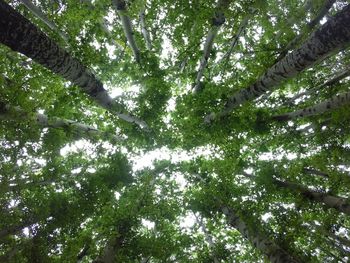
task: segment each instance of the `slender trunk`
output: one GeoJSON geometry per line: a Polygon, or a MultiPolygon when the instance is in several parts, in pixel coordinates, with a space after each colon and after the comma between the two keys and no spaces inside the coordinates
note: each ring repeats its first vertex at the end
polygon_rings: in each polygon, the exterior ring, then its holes
{"type": "Polygon", "coordinates": [[[350,68],[348,65],[345,69],[340,72],[336,73],[336,75],[332,78],[329,80],[328,80],[322,84],[308,90],[304,92],[298,94],[289,99],[286,103],[283,104],[287,105],[291,105],[297,99],[303,96],[308,95],[318,90],[320,90],[326,87],[332,86],[333,85],[337,83],[341,80],[350,75],[350,68]]]}
{"type": "Polygon", "coordinates": [[[152,46],[149,31],[148,32],[146,24],[145,19],[145,7],[141,9],[139,16],[140,19],[141,29],[144,39],[145,40],[147,49],[150,50],[152,49],[152,46]]]}
{"type": "Polygon", "coordinates": [[[219,114],[211,113],[205,119],[206,122],[210,122],[216,119],[216,118],[226,116],[235,108],[247,101],[258,97],[266,92],[275,88],[284,81],[293,77],[302,71],[320,61],[336,51],[338,51],[348,45],[350,41],[350,29],[348,25],[350,24],[350,5],[347,5],[330,20],[313,33],[311,35],[300,48],[296,49],[274,65],[261,77],[253,84],[246,88],[242,89],[230,96],[225,105],[224,109],[219,114]]]}
{"type": "Polygon", "coordinates": [[[236,229],[258,249],[263,252],[270,261],[271,262],[278,263],[301,262],[290,255],[283,249],[275,243],[271,241],[271,239],[257,231],[257,229],[249,228],[247,224],[228,207],[222,207],[222,211],[225,215],[228,222],[232,227],[236,229]]]}
{"type": "Polygon", "coordinates": [[[97,136],[108,139],[113,143],[123,140],[124,139],[112,133],[104,132],[100,131],[94,127],[70,120],[57,118],[51,118],[49,119],[46,115],[38,113],[30,113],[25,111],[19,107],[13,106],[6,104],[0,102],[0,119],[4,119],[18,121],[18,120],[36,124],[42,127],[53,128],[58,128],[71,129],[77,134],[82,137],[88,137],[92,138],[97,136]]]}
{"type": "Polygon", "coordinates": [[[328,174],[318,170],[310,168],[303,168],[303,170],[305,173],[317,175],[328,179],[329,177],[329,175],[328,174]]]}
{"type": "MultiPolygon", "coordinates": [[[[228,224],[239,231],[243,237],[250,241],[252,245],[263,253],[271,262],[276,263],[292,263],[303,262],[300,260],[295,258],[277,244],[270,238],[259,232],[257,227],[249,227],[244,220],[241,219],[233,210],[226,206],[222,205],[221,209],[223,213],[226,217],[228,224]]],[[[193,174],[194,176],[205,184],[207,182],[197,174],[193,174]]],[[[214,196],[213,198],[217,200],[219,204],[224,204],[224,201],[214,196]]],[[[250,175],[244,174],[245,175],[251,177],[250,175]]]]}
{"type": "Polygon", "coordinates": [[[281,53],[277,59],[276,62],[281,60],[288,52],[290,50],[294,49],[302,38],[303,38],[303,36],[312,31],[314,28],[320,21],[328,12],[329,10],[333,5],[336,1],[337,0],[325,0],[324,4],[323,5],[314,19],[308,23],[304,32],[298,35],[291,41],[290,41],[281,53]]]}
{"type": "Polygon", "coordinates": [[[280,187],[287,188],[293,191],[299,192],[300,193],[308,199],[322,204],[329,208],[333,208],[339,211],[348,215],[350,215],[350,205],[347,199],[341,197],[335,196],[325,193],[323,193],[311,190],[302,186],[301,185],[289,182],[277,180],[273,180],[274,184],[280,187]]]}
{"type": "MultiPolygon", "coordinates": [[[[234,49],[237,44],[239,39],[242,35],[246,28],[248,24],[249,20],[252,16],[252,14],[250,14],[246,16],[241,23],[238,30],[230,44],[230,48],[229,49],[222,58],[220,62],[226,59],[228,60],[230,57],[234,49]]],[[[256,10],[254,9],[250,12],[255,13],[256,10]]]]}
{"type": "MultiPolygon", "coordinates": [[[[209,245],[209,247],[213,253],[215,246],[215,245],[213,241],[212,237],[208,231],[207,230],[203,222],[203,219],[201,218],[196,217],[196,219],[201,228],[204,233],[205,237],[206,240],[209,245]]],[[[214,254],[213,259],[214,263],[218,263],[220,262],[216,256],[214,254]]]]}
{"type": "Polygon", "coordinates": [[[10,235],[14,235],[16,234],[26,227],[28,227],[35,223],[36,222],[34,222],[30,220],[26,220],[16,225],[8,226],[5,228],[0,230],[0,240],[4,239],[5,238],[10,235]]]}
{"type": "Polygon", "coordinates": [[[224,10],[228,8],[230,1],[228,0],[219,0],[217,4],[215,15],[212,20],[212,26],[208,32],[204,46],[203,55],[201,59],[199,68],[197,74],[194,87],[193,88],[193,92],[197,94],[200,90],[201,92],[201,87],[200,83],[202,76],[203,78],[204,71],[208,63],[209,56],[213,46],[214,40],[218,33],[218,32],[225,21],[224,10]]]}
{"type": "Polygon", "coordinates": [[[14,50],[23,54],[40,64],[65,78],[67,80],[78,86],[94,100],[98,104],[120,118],[129,122],[137,124],[144,128],[147,128],[146,123],[132,116],[125,111],[125,107],[112,99],[104,88],[102,83],[86,68],[76,59],[71,56],[68,52],[61,48],[34,25],[5,2],[0,0],[0,33],[0,42],[14,50]]]}
{"type": "Polygon", "coordinates": [[[311,116],[318,115],[330,110],[335,109],[350,103],[350,91],[348,92],[342,93],[334,96],[329,99],[312,106],[299,110],[292,112],[287,113],[273,116],[272,119],[279,121],[285,121],[302,117],[306,117],[311,116]]]}
{"type": "Polygon", "coordinates": [[[126,8],[126,4],[124,0],[112,0],[116,10],[121,20],[122,25],[125,35],[134,55],[134,57],[137,63],[140,64],[140,51],[136,43],[133,32],[131,20],[126,14],[127,9],[126,8]]]}
{"type": "Polygon", "coordinates": [[[49,20],[43,12],[30,1],[28,0],[20,0],[27,8],[29,10],[38,18],[43,22],[51,29],[57,33],[67,44],[68,42],[68,36],[59,29],[54,23],[49,20]]]}

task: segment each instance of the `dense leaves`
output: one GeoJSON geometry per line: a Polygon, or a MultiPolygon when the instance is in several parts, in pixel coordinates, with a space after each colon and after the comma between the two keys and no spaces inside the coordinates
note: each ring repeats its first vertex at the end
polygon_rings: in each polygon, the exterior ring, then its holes
{"type": "MultiPolygon", "coordinates": [[[[348,1],[307,0],[303,1],[205,1],[161,0],[149,1],[73,0],[31,1],[44,16],[27,8],[26,1],[0,1],[2,5],[9,5],[31,22],[71,56],[79,60],[89,73],[101,81],[111,97],[129,113],[148,124],[149,130],[125,121],[97,104],[75,84],[1,43],[0,51],[0,262],[266,262],[348,262],[350,250],[349,190],[350,184],[350,123],[349,98],[329,100],[334,96],[348,91],[349,71],[349,41],[326,57],[253,100],[248,100],[231,112],[220,115],[232,95],[254,84],[268,69],[306,41],[325,24],[333,24],[335,15],[348,6],[348,1]],[[321,112],[286,119],[287,114],[310,107],[318,108],[327,100],[321,112]],[[206,37],[216,30],[209,54],[204,54],[206,37]],[[213,22],[219,14],[224,15],[224,23],[218,27],[213,22]],[[62,120],[73,121],[79,125],[57,125],[62,120]],[[89,134],[85,127],[92,127],[100,133],[89,134]],[[200,64],[204,65],[203,75],[197,79],[200,64]],[[47,116],[48,122],[44,125],[38,116],[47,116]],[[208,121],[210,114],[216,115],[215,121],[208,121]],[[112,2],[124,7],[116,10],[112,2]],[[139,57],[135,55],[135,45],[139,50],[139,57]],[[125,20],[130,22],[126,29],[125,20]]],[[[32,37],[24,32],[20,40],[29,43],[32,37]]],[[[307,48],[318,50],[315,45],[307,48]]]]}

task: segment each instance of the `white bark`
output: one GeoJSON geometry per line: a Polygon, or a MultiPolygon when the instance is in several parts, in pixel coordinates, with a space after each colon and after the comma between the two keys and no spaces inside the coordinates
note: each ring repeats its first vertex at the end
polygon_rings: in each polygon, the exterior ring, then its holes
{"type": "Polygon", "coordinates": [[[332,6],[334,4],[335,0],[325,0],[324,4],[323,4],[315,18],[308,23],[307,24],[306,29],[304,29],[305,32],[298,34],[295,38],[290,41],[281,53],[279,57],[278,56],[277,61],[281,60],[288,52],[290,50],[294,49],[299,42],[303,37],[306,34],[312,31],[314,28],[327,13],[332,6]]]}
{"type": "Polygon", "coordinates": [[[336,51],[338,51],[346,46],[350,43],[350,29],[348,25],[350,24],[350,5],[347,5],[346,7],[334,16],[332,20],[330,20],[313,33],[311,35],[300,48],[296,49],[274,65],[253,84],[244,89],[242,89],[230,96],[225,105],[224,109],[217,114],[213,113],[209,114],[205,119],[206,122],[210,122],[218,117],[222,117],[227,115],[235,108],[247,101],[258,97],[268,91],[273,90],[284,81],[291,78],[311,66],[317,63],[336,51]]]}
{"type": "Polygon", "coordinates": [[[17,121],[20,120],[36,124],[42,127],[55,128],[66,128],[71,129],[77,134],[82,137],[95,137],[95,136],[108,139],[113,143],[119,142],[125,139],[113,134],[107,132],[103,132],[99,130],[92,126],[87,125],[70,120],[58,118],[49,118],[46,115],[38,113],[30,113],[25,111],[21,108],[17,106],[13,106],[6,104],[0,103],[0,119],[4,119],[17,121]]]}
{"type": "Polygon", "coordinates": [[[298,118],[303,117],[307,117],[321,114],[327,111],[335,109],[348,104],[350,103],[350,91],[348,92],[347,92],[336,95],[329,99],[312,106],[299,110],[296,111],[274,116],[272,118],[278,121],[284,121],[298,118]]]}
{"type": "MultiPolygon", "coordinates": [[[[196,219],[202,230],[204,232],[205,238],[208,244],[211,251],[213,251],[215,247],[215,245],[213,241],[212,237],[208,231],[207,230],[205,226],[202,218],[198,218],[195,214],[196,219]]],[[[216,256],[213,257],[214,263],[218,263],[220,262],[216,256]]]]}
{"type": "Polygon", "coordinates": [[[200,81],[203,76],[205,68],[207,66],[210,53],[213,47],[214,40],[225,21],[224,10],[228,8],[230,1],[231,0],[219,0],[217,4],[216,9],[215,15],[212,20],[212,26],[209,31],[207,35],[206,40],[204,45],[203,54],[201,59],[199,68],[197,74],[194,87],[193,86],[193,91],[194,93],[198,93],[201,89],[200,81]]]}
{"type": "Polygon", "coordinates": [[[329,80],[328,80],[322,84],[308,90],[304,92],[298,94],[289,99],[285,104],[292,104],[295,100],[300,98],[300,97],[308,95],[323,88],[331,86],[335,84],[346,77],[350,75],[350,66],[347,66],[346,69],[343,70],[337,73],[336,74],[334,77],[329,80]]]}
{"type": "Polygon", "coordinates": [[[247,26],[250,18],[251,18],[253,13],[255,13],[255,11],[257,10],[253,9],[251,11],[252,14],[247,15],[247,16],[242,20],[237,32],[234,37],[230,44],[230,47],[223,57],[220,62],[226,59],[229,59],[234,49],[237,44],[240,37],[241,37],[247,26]]]}
{"type": "Polygon", "coordinates": [[[121,20],[122,25],[124,33],[126,37],[130,47],[132,50],[135,59],[137,63],[140,63],[140,51],[136,43],[133,33],[132,24],[130,19],[128,15],[126,15],[126,4],[124,0],[112,0],[116,10],[121,20]]]}
{"type": "Polygon", "coordinates": [[[44,13],[30,1],[28,0],[20,0],[26,7],[29,10],[38,18],[43,22],[51,29],[57,33],[67,44],[68,42],[68,36],[64,33],[51,21],[50,21],[44,13]]]}
{"type": "Polygon", "coordinates": [[[145,18],[145,6],[140,12],[139,17],[140,19],[141,29],[146,45],[147,49],[150,50],[152,49],[152,46],[149,32],[146,25],[145,18]]]}
{"type": "MultiPolygon", "coordinates": [[[[257,231],[257,227],[248,226],[240,216],[236,215],[234,211],[230,208],[226,206],[222,206],[221,209],[223,213],[226,217],[228,224],[239,231],[243,237],[250,241],[252,245],[263,253],[271,262],[278,263],[296,263],[300,261],[296,259],[272,240],[272,239],[257,231]]],[[[205,180],[200,176],[196,174],[193,174],[195,177],[205,184],[206,184],[205,180]]],[[[220,204],[224,204],[224,201],[214,196],[213,198],[217,200],[220,204]]]]}

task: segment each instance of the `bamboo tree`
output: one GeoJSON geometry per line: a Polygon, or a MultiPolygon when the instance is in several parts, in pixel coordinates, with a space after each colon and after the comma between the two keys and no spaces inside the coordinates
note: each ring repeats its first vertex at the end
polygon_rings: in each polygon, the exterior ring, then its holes
{"type": "Polygon", "coordinates": [[[130,17],[127,15],[127,11],[126,2],[123,0],[112,0],[114,6],[121,20],[122,25],[124,32],[125,35],[134,55],[134,57],[137,63],[140,64],[140,51],[137,45],[135,40],[130,17]]]}
{"type": "Polygon", "coordinates": [[[11,106],[10,104],[0,103],[0,119],[5,119],[15,121],[23,121],[41,126],[41,127],[54,128],[60,128],[73,130],[75,133],[81,137],[87,137],[93,138],[97,136],[103,138],[109,139],[112,143],[115,143],[123,140],[123,138],[111,133],[107,132],[103,132],[92,126],[80,123],[72,120],[63,119],[55,117],[50,118],[44,114],[38,113],[31,113],[24,110],[17,106],[11,106]]]}
{"type": "Polygon", "coordinates": [[[327,100],[321,102],[313,106],[312,106],[292,112],[282,114],[273,116],[272,118],[278,121],[283,121],[295,119],[302,117],[306,117],[318,115],[331,110],[339,108],[350,103],[350,92],[346,92],[334,96],[327,100]]]}
{"type": "Polygon", "coordinates": [[[214,40],[218,33],[220,29],[225,22],[224,10],[227,9],[230,3],[230,0],[218,0],[216,8],[215,16],[212,19],[212,24],[210,29],[206,37],[206,40],[204,45],[203,54],[201,60],[200,59],[200,64],[195,81],[195,86],[194,84],[193,91],[194,93],[198,93],[200,91],[201,87],[200,83],[201,79],[203,76],[204,71],[208,63],[209,57],[210,54],[213,46],[214,40]]]}
{"type": "Polygon", "coordinates": [[[1,13],[0,30],[4,33],[0,35],[0,42],[6,45],[15,51],[17,51],[31,58],[35,61],[78,86],[94,100],[97,104],[115,114],[120,118],[128,122],[137,124],[144,128],[148,128],[146,123],[133,116],[126,112],[125,108],[122,104],[115,101],[110,97],[100,81],[83,65],[76,59],[69,55],[65,50],[61,48],[34,25],[2,0],[0,0],[0,9],[1,13]]]}
{"type": "Polygon", "coordinates": [[[229,97],[222,111],[216,114],[212,113],[205,117],[205,121],[210,122],[216,119],[227,115],[234,109],[245,102],[258,97],[268,91],[274,89],[284,81],[293,77],[307,68],[317,63],[326,57],[349,44],[350,40],[350,31],[347,26],[350,22],[350,5],[347,5],[329,21],[323,25],[317,30],[305,41],[303,45],[289,54],[270,68],[253,84],[245,88],[240,90],[229,97]]]}
{"type": "Polygon", "coordinates": [[[67,43],[68,43],[68,41],[69,37],[63,32],[52,22],[51,22],[43,12],[29,0],[20,0],[26,7],[29,10],[38,18],[43,22],[51,29],[55,32],[67,43]]]}

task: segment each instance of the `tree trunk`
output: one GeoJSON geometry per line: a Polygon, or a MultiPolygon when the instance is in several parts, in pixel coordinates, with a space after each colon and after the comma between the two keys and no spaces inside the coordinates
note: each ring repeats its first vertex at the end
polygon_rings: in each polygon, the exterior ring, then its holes
{"type": "Polygon", "coordinates": [[[29,220],[25,220],[25,221],[16,225],[8,226],[5,228],[0,230],[0,240],[4,239],[5,238],[10,235],[14,235],[19,232],[26,227],[28,227],[35,223],[35,222],[29,220]]]}
{"type": "Polygon", "coordinates": [[[249,20],[256,11],[255,9],[252,9],[252,14],[247,15],[243,20],[240,25],[238,30],[230,44],[230,48],[229,49],[222,58],[220,62],[226,59],[228,60],[230,57],[234,49],[238,42],[238,41],[242,34],[245,30],[248,24],[249,20]]]}
{"type": "Polygon", "coordinates": [[[217,4],[215,15],[212,19],[212,26],[209,31],[207,35],[205,44],[204,45],[203,55],[201,59],[199,68],[197,74],[194,87],[193,88],[193,93],[197,93],[201,91],[201,87],[200,83],[202,76],[203,78],[204,71],[208,63],[209,56],[213,46],[214,40],[218,32],[225,21],[224,10],[228,8],[230,1],[228,0],[219,0],[217,4]]]}
{"type": "MultiPolygon", "coordinates": [[[[207,230],[205,226],[202,218],[197,218],[199,217],[195,216],[198,224],[199,224],[202,229],[203,233],[204,231],[205,238],[209,245],[209,247],[211,250],[211,252],[214,252],[215,246],[214,242],[213,241],[212,237],[208,231],[207,230]]],[[[214,263],[218,263],[220,262],[216,256],[214,254],[213,259],[214,263]]]]}
{"type": "Polygon", "coordinates": [[[291,105],[297,99],[303,96],[308,95],[314,92],[315,91],[331,86],[337,83],[341,80],[350,75],[350,67],[346,65],[346,69],[342,70],[341,72],[337,72],[335,76],[329,80],[328,80],[322,84],[308,90],[304,92],[298,94],[289,99],[284,105],[291,105]]]}
{"type": "Polygon", "coordinates": [[[130,20],[129,16],[126,15],[126,4],[124,0],[112,0],[115,8],[121,20],[122,25],[125,35],[134,55],[134,57],[137,63],[140,64],[140,51],[137,46],[133,33],[131,20],[130,20]]]}
{"type": "Polygon", "coordinates": [[[334,96],[327,100],[319,103],[313,106],[308,107],[303,109],[292,112],[287,113],[273,116],[272,119],[279,121],[285,121],[302,117],[306,117],[311,116],[318,115],[330,110],[335,109],[350,103],[350,91],[348,92],[342,93],[334,96]]]}
{"type": "Polygon", "coordinates": [[[150,40],[149,30],[148,32],[145,20],[145,6],[140,12],[139,17],[140,19],[141,29],[146,45],[147,49],[150,50],[152,49],[151,38],[150,40]]]}
{"type": "Polygon", "coordinates": [[[299,192],[300,193],[308,199],[322,204],[329,208],[333,208],[339,211],[348,215],[350,215],[350,205],[347,199],[341,197],[335,196],[328,194],[310,190],[300,185],[294,183],[283,181],[277,180],[273,180],[274,184],[280,187],[287,188],[293,191],[299,192]]]}
{"type": "Polygon", "coordinates": [[[310,168],[303,168],[303,170],[305,173],[317,175],[328,179],[329,177],[329,175],[328,174],[318,170],[310,168]]]}
{"type": "Polygon", "coordinates": [[[324,4],[323,5],[314,19],[307,24],[306,28],[306,32],[304,32],[298,35],[291,41],[290,41],[281,53],[277,59],[276,62],[281,60],[288,52],[290,50],[294,49],[302,38],[306,34],[312,31],[314,28],[320,21],[328,12],[329,10],[333,5],[336,1],[337,0],[325,0],[324,4]]]}
{"type": "Polygon", "coordinates": [[[210,122],[219,117],[222,117],[227,115],[235,108],[247,101],[258,97],[266,92],[275,88],[284,81],[297,75],[297,74],[325,58],[336,51],[338,51],[348,45],[350,41],[350,29],[348,25],[350,24],[350,5],[348,5],[335,15],[333,19],[324,24],[309,37],[302,46],[289,54],[280,61],[270,68],[255,83],[244,89],[242,89],[230,96],[225,105],[224,109],[219,114],[211,113],[205,119],[206,122],[210,122]]]}
{"type": "Polygon", "coordinates": [[[29,10],[38,18],[43,22],[51,29],[57,33],[67,44],[68,42],[68,36],[60,30],[59,29],[54,23],[49,20],[43,12],[30,1],[28,0],[20,0],[27,8],[29,10]]]}
{"type": "Polygon", "coordinates": [[[230,209],[227,207],[222,207],[222,211],[226,216],[227,221],[231,226],[239,231],[244,237],[250,241],[252,245],[264,253],[269,260],[274,263],[280,263],[301,262],[290,255],[284,250],[275,243],[271,241],[271,239],[260,233],[254,229],[249,229],[248,225],[238,216],[230,209]]]}
{"type": "Polygon", "coordinates": [[[99,131],[99,130],[92,126],[87,125],[70,120],[63,119],[57,118],[53,118],[49,119],[46,115],[38,113],[30,113],[25,111],[19,107],[15,107],[8,104],[0,103],[0,119],[5,119],[9,120],[18,121],[18,120],[36,124],[42,127],[53,128],[59,128],[70,129],[74,131],[78,135],[82,137],[88,137],[92,138],[96,136],[108,139],[113,143],[123,140],[123,138],[111,133],[99,131]]]}
{"type": "Polygon", "coordinates": [[[129,122],[137,124],[144,128],[147,128],[146,123],[128,114],[122,104],[118,103],[111,98],[103,87],[102,83],[86,68],[76,59],[70,56],[68,52],[61,48],[34,25],[2,0],[0,0],[0,32],[0,42],[14,50],[19,52],[31,58],[38,63],[58,74],[79,87],[86,93],[98,104],[104,108],[115,114],[120,118],[129,122]]]}

